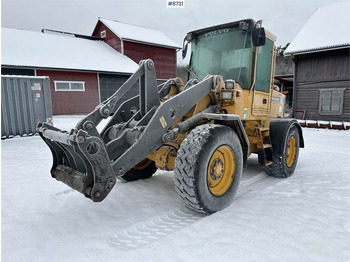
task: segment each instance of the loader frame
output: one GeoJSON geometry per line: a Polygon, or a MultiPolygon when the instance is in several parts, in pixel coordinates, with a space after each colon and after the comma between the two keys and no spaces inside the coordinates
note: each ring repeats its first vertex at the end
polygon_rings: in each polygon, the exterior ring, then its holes
{"type": "MultiPolygon", "coordinates": [[[[218,46],[217,52],[224,56],[233,50],[232,57],[226,57],[233,65],[221,64],[219,69],[211,68],[212,61],[207,61],[210,56],[204,55],[204,61],[197,60],[198,64],[211,66],[201,72],[203,80],[191,79],[185,85],[180,78],[170,79],[158,87],[153,60],[142,60],[137,71],[109,98],[100,104],[70,131],[62,131],[45,123],[38,123],[38,132],[50,148],[53,156],[52,176],[83,194],[95,202],[100,202],[110,193],[118,178],[128,181],[149,178],[159,169],[164,170],[174,170],[174,183],[177,194],[190,208],[203,213],[212,213],[223,209],[231,202],[237,191],[243,167],[247,166],[247,159],[250,154],[257,154],[259,163],[268,175],[280,178],[286,178],[293,174],[298,160],[299,148],[305,147],[301,127],[295,119],[283,119],[284,94],[272,89],[275,53],[274,37],[261,27],[261,23],[249,19],[190,32],[185,39],[185,51],[188,43],[197,39],[203,39],[218,46]],[[234,46],[230,38],[222,48],[222,34],[232,37],[240,35],[242,30],[247,32],[234,46]],[[248,69],[254,80],[249,86],[244,85],[246,78],[240,79],[242,67],[248,69]],[[125,101],[125,93],[136,85],[139,85],[139,94],[125,101]],[[101,132],[97,127],[103,119],[108,119],[101,132]],[[250,58],[243,63],[244,56],[249,50],[250,58]],[[236,31],[231,35],[234,26],[236,31]],[[262,66],[258,68],[258,60],[262,66]],[[229,70],[225,74],[226,66],[229,70]]],[[[213,51],[208,43],[203,50],[213,51]]]]}

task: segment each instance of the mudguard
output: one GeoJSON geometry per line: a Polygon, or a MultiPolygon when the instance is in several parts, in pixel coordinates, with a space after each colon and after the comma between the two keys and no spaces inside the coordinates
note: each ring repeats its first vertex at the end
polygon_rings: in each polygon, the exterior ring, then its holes
{"type": "Polygon", "coordinates": [[[286,138],[290,129],[294,126],[296,126],[298,130],[300,139],[300,145],[299,143],[300,148],[304,148],[304,141],[301,127],[300,125],[296,119],[277,119],[270,122],[270,139],[272,146],[274,155],[281,156],[282,156],[284,148],[286,138]]]}

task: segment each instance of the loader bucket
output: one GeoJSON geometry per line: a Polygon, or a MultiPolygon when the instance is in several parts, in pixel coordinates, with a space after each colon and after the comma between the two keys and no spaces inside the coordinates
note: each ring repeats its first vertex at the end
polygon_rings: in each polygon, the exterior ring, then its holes
{"type": "Polygon", "coordinates": [[[106,197],[115,184],[116,180],[111,164],[102,139],[96,136],[90,136],[86,131],[73,129],[71,132],[62,131],[45,123],[39,122],[37,130],[42,138],[49,147],[53,157],[53,165],[51,169],[51,173],[52,177],[66,184],[72,188],[80,192],[95,202],[100,202],[106,197]]]}
{"type": "MultiPolygon", "coordinates": [[[[136,115],[149,114],[152,109],[160,104],[153,61],[149,60],[141,60],[139,69],[110,97],[97,106],[94,110],[85,117],[69,132],[58,129],[46,123],[39,122],[37,128],[38,133],[49,147],[53,157],[53,165],[51,169],[51,176],[83,194],[95,202],[100,202],[107,196],[115,184],[117,176],[121,176],[136,164],[130,160],[123,161],[127,163],[122,166],[118,163],[114,163],[117,157],[123,153],[130,155],[122,151],[118,154],[118,148],[125,150],[131,145],[127,146],[123,138],[117,141],[117,146],[107,149],[106,141],[102,138],[107,129],[112,127],[125,121],[131,121],[136,115]],[[133,85],[138,82],[139,83],[140,95],[128,100],[118,107],[118,102],[133,85]],[[99,133],[96,127],[102,120],[107,118],[112,114],[112,118],[105,127],[105,130],[99,133]],[[135,109],[140,112],[136,114],[132,114],[130,109],[135,109]],[[124,119],[128,116],[128,120],[124,119]],[[120,144],[125,145],[119,147],[120,144]]],[[[141,160],[133,158],[137,162],[141,160]]]]}

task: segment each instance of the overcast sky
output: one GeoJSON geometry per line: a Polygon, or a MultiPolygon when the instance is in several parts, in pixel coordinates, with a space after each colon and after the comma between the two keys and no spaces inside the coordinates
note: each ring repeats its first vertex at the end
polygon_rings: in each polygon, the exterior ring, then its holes
{"type": "Polygon", "coordinates": [[[43,28],[53,29],[91,35],[99,17],[102,17],[160,30],[165,33],[180,45],[186,33],[192,30],[223,23],[249,18],[257,20],[263,20],[263,26],[277,36],[277,46],[291,42],[298,32],[318,7],[345,0],[239,0],[185,0],[185,8],[179,9],[167,8],[167,0],[59,0],[1,0],[1,19],[2,27],[18,28],[35,31],[39,31],[43,28]]]}

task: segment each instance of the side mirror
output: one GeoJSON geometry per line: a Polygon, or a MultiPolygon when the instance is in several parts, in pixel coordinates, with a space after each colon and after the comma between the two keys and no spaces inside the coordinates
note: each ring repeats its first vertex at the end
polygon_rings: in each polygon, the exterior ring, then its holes
{"type": "Polygon", "coordinates": [[[261,46],[265,45],[266,37],[264,28],[256,28],[252,30],[252,42],[254,46],[261,46]]]}
{"type": "Polygon", "coordinates": [[[182,54],[182,58],[183,60],[186,56],[188,47],[188,44],[192,41],[193,37],[192,33],[188,33],[184,39],[183,42],[182,54]]]}
{"type": "Polygon", "coordinates": [[[183,60],[186,56],[188,47],[188,41],[186,41],[186,37],[183,42],[182,54],[182,58],[183,60]]]}

